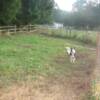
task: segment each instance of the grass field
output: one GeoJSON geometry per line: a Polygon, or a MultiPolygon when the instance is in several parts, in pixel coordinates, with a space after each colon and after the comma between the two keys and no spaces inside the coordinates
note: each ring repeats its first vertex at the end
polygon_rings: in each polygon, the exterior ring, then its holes
{"type": "MultiPolygon", "coordinates": [[[[45,35],[48,35],[56,37],[70,39],[85,43],[86,44],[92,45],[96,45],[96,39],[97,35],[96,37],[97,33],[98,32],[94,31],[80,30],[71,29],[71,30],[64,28],[60,28],[62,29],[45,29],[45,31],[43,33],[45,33],[45,35]],[[45,32],[46,31],[46,34],[45,32]]],[[[40,31],[42,32],[42,30],[40,31]]]]}
{"type": "MultiPolygon", "coordinates": [[[[63,88],[61,93],[64,94],[65,90],[70,90],[75,91],[76,94],[72,93],[72,95],[75,95],[75,98],[77,98],[77,96],[82,100],[88,100],[87,98],[91,97],[90,96],[90,86],[91,74],[93,70],[94,65],[93,67],[95,56],[95,50],[91,50],[88,46],[81,42],[74,41],[66,39],[63,39],[51,37],[47,37],[43,35],[29,34],[31,35],[25,34],[21,34],[19,35],[15,35],[7,37],[0,37],[0,87],[2,88],[10,86],[13,84],[16,84],[22,82],[26,82],[27,80],[31,80],[31,83],[35,83],[38,79],[43,81],[44,82],[43,86],[39,86],[39,89],[45,90],[45,94],[46,93],[50,94],[47,89],[51,90],[50,89],[50,87],[55,87],[54,89],[55,93],[56,87],[57,85],[59,89],[59,84],[61,87],[63,83],[63,88]],[[77,56],[77,60],[74,65],[70,63],[67,54],[66,56],[65,46],[70,46],[75,47],[78,52],[77,56]],[[67,89],[70,84],[71,89],[67,89]]],[[[40,96],[41,99],[42,100],[67,100],[65,99],[55,99],[51,96],[52,98],[50,99],[48,95],[47,94],[48,99],[45,99],[45,96],[44,98],[40,96]]],[[[2,99],[0,99],[1,100],[11,100],[11,94],[9,95],[10,99],[6,98],[3,94],[3,91],[2,94],[2,99]]],[[[33,99],[26,99],[26,98],[22,100],[26,100],[33,100],[33,99]]],[[[79,99],[72,99],[68,99],[71,100],[79,100],[79,99]]],[[[21,100],[17,97],[14,97],[18,99],[15,100],[21,100]]],[[[41,81],[37,81],[39,82],[37,85],[42,82],[41,81]]],[[[26,87],[31,88],[31,87],[27,85],[26,87]]],[[[40,99],[35,99],[34,100],[41,100],[40,99]]],[[[18,86],[17,89],[19,89],[18,86]]],[[[38,93],[41,94],[41,92],[38,93]]],[[[59,94],[55,95],[58,96],[58,95],[59,94]]]]}

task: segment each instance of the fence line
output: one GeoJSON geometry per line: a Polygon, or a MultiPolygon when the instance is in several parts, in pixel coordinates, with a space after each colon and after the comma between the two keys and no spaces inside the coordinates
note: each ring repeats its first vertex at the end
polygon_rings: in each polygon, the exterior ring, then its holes
{"type": "MultiPolygon", "coordinates": [[[[45,25],[33,25],[29,24],[31,25],[20,25],[20,27],[16,26],[17,25],[11,26],[0,26],[0,33],[3,33],[1,34],[6,33],[10,33],[23,32],[33,32],[37,30],[48,30],[53,29],[51,30],[56,29],[54,30],[59,29],[51,26],[45,25]]],[[[67,30],[70,31],[72,30],[67,30]]]]}
{"type": "Polygon", "coordinates": [[[7,34],[19,32],[33,32],[37,30],[40,26],[36,25],[22,25],[19,27],[15,25],[13,26],[0,26],[0,34],[7,34]]]}
{"type": "MultiPolygon", "coordinates": [[[[52,29],[53,30],[59,29],[52,26],[48,26],[48,25],[32,25],[30,24],[30,25],[20,25],[20,27],[16,26],[15,24],[14,26],[0,26],[0,34],[4,34],[4,33],[16,33],[16,32],[33,32],[37,30],[51,30],[52,29]]],[[[61,29],[64,29],[67,33],[70,33],[75,30],[72,29],[68,27],[63,27],[63,28],[61,28],[61,29]]],[[[86,31],[83,31],[86,32],[86,31]]],[[[60,28],[59,28],[60,29],[60,28]]]]}
{"type": "Polygon", "coordinates": [[[61,27],[59,28],[47,25],[22,25],[19,27],[15,25],[13,26],[0,26],[0,35],[7,35],[7,36],[18,33],[28,33],[28,34],[32,33],[36,33],[45,35],[50,36],[62,38],[67,38],[76,40],[86,43],[90,43],[94,45],[95,45],[96,41],[96,40],[95,36],[97,32],[96,31],[86,30],[77,30],[72,28],[66,27],[61,27]]]}

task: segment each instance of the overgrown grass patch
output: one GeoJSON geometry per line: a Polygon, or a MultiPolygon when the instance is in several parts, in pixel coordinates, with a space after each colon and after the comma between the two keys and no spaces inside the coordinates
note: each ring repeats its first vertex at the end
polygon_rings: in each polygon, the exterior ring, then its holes
{"type": "Polygon", "coordinates": [[[74,29],[70,30],[64,28],[60,28],[62,29],[50,29],[48,30],[44,33],[45,35],[55,37],[68,39],[75,40],[81,42],[86,43],[90,45],[96,45],[96,37],[97,33],[94,31],[88,31],[82,30],[84,31],[78,30],[72,30],[74,29]]]}
{"type": "MultiPolygon", "coordinates": [[[[70,63],[67,61],[68,59],[69,58],[63,57],[62,61],[63,60],[65,61],[64,64],[65,65],[60,64],[58,65],[53,62],[55,62],[54,58],[59,55],[63,56],[66,56],[65,46],[72,46],[78,48],[79,52],[81,49],[81,52],[85,50],[87,48],[85,48],[81,45],[84,45],[77,42],[74,42],[69,40],[65,39],[61,39],[49,37],[50,38],[40,35],[29,35],[21,34],[23,35],[18,35],[7,37],[0,37],[0,77],[4,77],[6,80],[6,77],[9,81],[10,79],[12,80],[23,79],[29,75],[30,75],[33,77],[37,76],[38,75],[43,75],[47,76],[50,74],[54,75],[55,73],[59,73],[61,72],[61,68],[56,66],[63,66],[62,69],[62,73],[70,67],[70,63]],[[80,47],[77,47],[78,46],[80,47]],[[59,71],[56,71],[57,70],[59,71]]],[[[60,59],[62,58],[57,58],[60,59]]]]}
{"type": "MultiPolygon", "coordinates": [[[[29,34],[31,35],[25,34],[18,34],[20,35],[15,35],[7,37],[0,37],[0,87],[4,86],[8,86],[10,84],[22,81],[26,81],[29,77],[30,78],[33,80],[37,79],[40,76],[56,79],[58,78],[63,80],[63,78],[66,80],[71,77],[80,78],[81,78],[82,82],[81,82],[76,86],[74,87],[77,91],[77,87],[81,84],[89,77],[88,73],[91,73],[93,69],[92,65],[95,58],[95,52],[91,50],[90,49],[87,45],[81,42],[77,41],[74,40],[76,39],[71,40],[66,38],[64,39],[62,38],[48,37],[44,35],[36,34],[29,34]],[[77,58],[77,62],[76,60],[75,64],[70,63],[69,58],[66,53],[65,47],[67,46],[74,47],[76,50],[77,58]]],[[[72,84],[72,88],[73,88],[74,84],[72,84]]],[[[75,80],[78,81],[78,80],[79,79],[75,80]]],[[[71,79],[70,83],[72,81],[71,79]]]]}

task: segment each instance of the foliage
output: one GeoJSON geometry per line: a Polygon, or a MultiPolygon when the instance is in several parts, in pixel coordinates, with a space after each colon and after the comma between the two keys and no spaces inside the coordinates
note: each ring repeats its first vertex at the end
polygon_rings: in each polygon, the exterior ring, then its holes
{"type": "Polygon", "coordinates": [[[52,12],[54,5],[54,4],[53,0],[22,0],[21,3],[22,4],[19,14],[18,13],[16,22],[19,24],[31,24],[29,23],[33,24],[36,23],[40,24],[44,24],[45,22],[45,24],[51,22],[52,20],[52,12]]]}
{"type": "MultiPolygon", "coordinates": [[[[92,54],[88,48],[84,47],[83,48],[83,44],[73,41],[75,42],[66,39],[62,39],[50,37],[48,37],[41,35],[35,35],[33,34],[29,35],[23,34],[19,34],[21,35],[15,35],[8,37],[0,37],[0,86],[6,84],[8,87],[9,82],[13,83],[14,82],[19,82],[25,80],[27,80],[29,77],[33,79],[36,78],[38,77],[36,76],[54,76],[52,77],[61,76],[65,76],[70,73],[73,73],[73,70],[77,69],[75,68],[80,68],[81,65],[83,65],[80,59],[76,64],[71,64],[68,59],[66,55],[66,51],[64,50],[65,46],[72,46],[76,48],[82,53],[84,51],[86,55],[87,50],[89,52],[91,53],[88,55],[91,56],[90,54],[92,54]]],[[[87,63],[88,61],[86,59],[87,63]]],[[[86,61],[85,63],[87,65],[86,61]]]]}
{"type": "Polygon", "coordinates": [[[58,9],[56,9],[56,14],[54,14],[54,20],[57,22],[63,23],[65,26],[71,26],[78,29],[85,29],[89,28],[87,29],[92,29],[96,27],[99,27],[100,25],[100,19],[99,21],[100,15],[100,3],[99,3],[92,1],[82,0],[78,0],[73,4],[73,8],[72,12],[68,12],[62,11],[58,9]]]}
{"type": "Polygon", "coordinates": [[[31,24],[37,23],[42,24],[51,23],[52,21],[52,13],[54,6],[54,1],[52,0],[8,0],[10,1],[6,0],[1,0],[0,3],[0,25],[5,25],[16,24],[20,25],[21,24],[28,24],[33,23],[31,24]]]}
{"type": "Polygon", "coordinates": [[[18,13],[20,6],[20,0],[0,0],[0,25],[6,25],[4,24],[8,25],[11,24],[11,23],[16,17],[17,12],[18,13]]]}
{"type": "Polygon", "coordinates": [[[67,39],[71,39],[73,41],[74,40],[84,43],[91,45],[97,46],[96,45],[96,37],[97,33],[94,31],[88,31],[78,30],[72,29],[68,27],[60,29],[49,29],[48,32],[47,31],[45,35],[55,37],[67,39]]]}
{"type": "Polygon", "coordinates": [[[64,21],[66,20],[66,16],[67,18],[68,16],[70,14],[65,11],[63,11],[59,9],[54,9],[53,13],[53,17],[55,22],[64,23],[64,21]]]}

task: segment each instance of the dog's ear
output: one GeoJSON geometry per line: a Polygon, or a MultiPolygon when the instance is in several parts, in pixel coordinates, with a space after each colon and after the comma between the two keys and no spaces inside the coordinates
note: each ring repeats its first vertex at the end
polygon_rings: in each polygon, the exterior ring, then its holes
{"type": "Polygon", "coordinates": [[[71,48],[69,47],[65,47],[68,55],[70,55],[71,51],[71,48]]]}
{"type": "Polygon", "coordinates": [[[69,47],[65,47],[67,50],[71,48],[69,47]]]}

